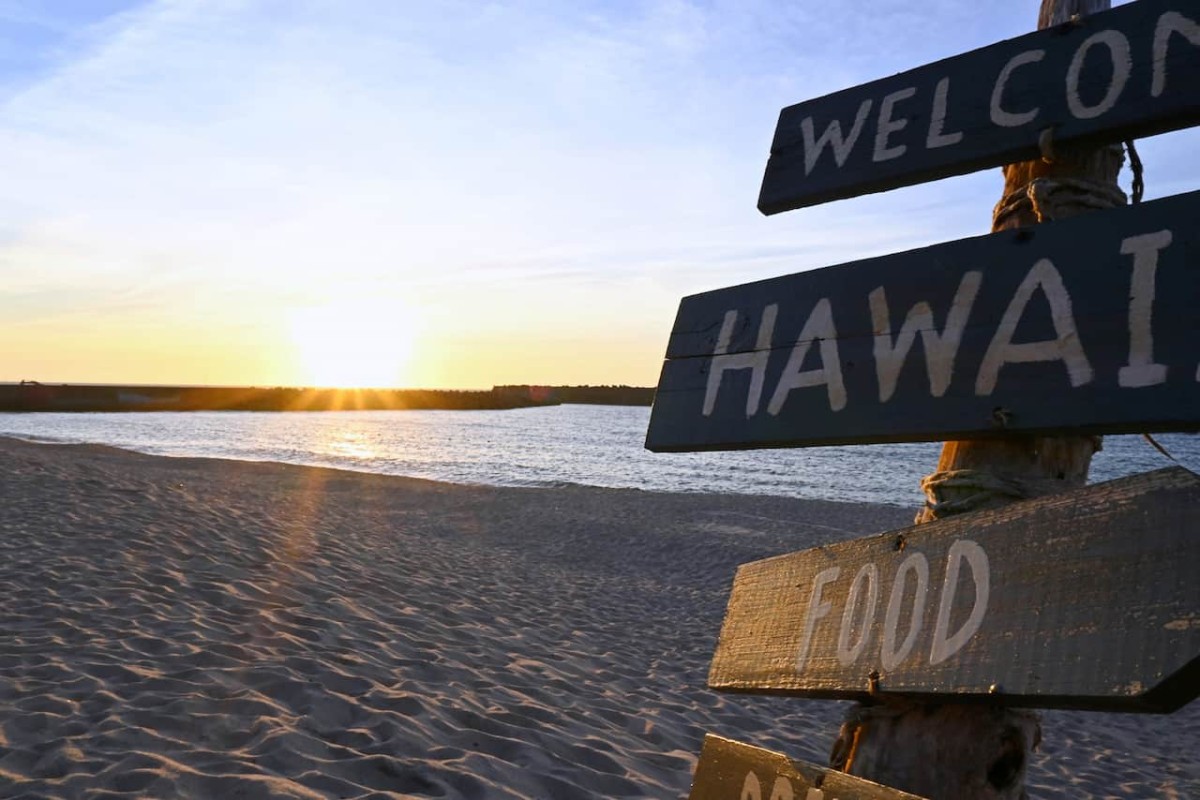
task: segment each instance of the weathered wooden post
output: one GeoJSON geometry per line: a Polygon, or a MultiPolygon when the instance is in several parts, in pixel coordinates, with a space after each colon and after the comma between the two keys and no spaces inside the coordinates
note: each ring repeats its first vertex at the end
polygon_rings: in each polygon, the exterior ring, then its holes
{"type": "MultiPolygon", "coordinates": [[[[922,523],[951,513],[1003,504],[1019,498],[1039,496],[1085,485],[1092,456],[1101,442],[1095,437],[1039,437],[1022,436],[1005,439],[955,441],[945,443],[936,472],[923,483],[930,501],[916,520],[922,523]]],[[[1055,146],[1052,127],[1045,128],[1045,152],[1041,159],[1004,166],[1004,190],[993,214],[993,231],[1012,229],[1124,204],[1125,196],[1116,182],[1124,159],[1120,145],[1097,147],[1055,146]]],[[[1072,24],[1072,20],[1110,8],[1110,0],[1042,0],[1038,29],[1072,24]]]]}
{"type": "Polygon", "coordinates": [[[1195,352],[1200,302],[1200,191],[1129,207],[1116,184],[1122,141],[1200,124],[1200,11],[1193,0],[1142,0],[1108,11],[1108,0],[1047,0],[1036,32],[781,110],[758,204],[770,214],[1002,165],[1007,185],[993,216],[993,234],[684,297],[673,328],[646,438],[649,450],[678,451],[946,440],[938,470],[923,482],[929,501],[914,527],[742,565],[737,572],[707,684],[717,690],[856,700],[831,757],[841,776],[736,743],[706,742],[692,798],[821,798],[826,785],[842,800],[918,794],[932,798],[1022,798],[1028,757],[1041,732],[1032,707],[1169,713],[1200,696],[1200,601],[1193,578],[1200,544],[1192,529],[1200,501],[1200,477],[1176,468],[1085,488],[1088,469],[1102,433],[1200,430],[1200,373],[1195,352]],[[1136,617],[1119,619],[1123,607],[1137,607],[1136,617]]]}
{"type": "MultiPolygon", "coordinates": [[[[849,712],[835,745],[830,764],[851,774],[934,798],[990,798],[1016,800],[1025,797],[1025,771],[1030,755],[1042,737],[1037,714],[996,705],[929,704],[892,699],[876,706],[859,705],[849,712]]],[[[928,503],[915,521],[921,522],[1084,486],[1092,457],[1100,446],[1099,436],[1050,437],[1016,436],[1005,439],[946,441],[936,471],[923,481],[928,503]]],[[[1116,181],[1124,158],[1120,145],[1096,147],[1054,146],[1052,126],[1045,129],[1043,158],[1004,166],[1004,191],[994,211],[992,231],[1015,228],[1123,204],[1126,200],[1116,181]]],[[[1110,8],[1110,0],[1042,0],[1038,29],[1072,24],[1074,19],[1110,8]]]]}

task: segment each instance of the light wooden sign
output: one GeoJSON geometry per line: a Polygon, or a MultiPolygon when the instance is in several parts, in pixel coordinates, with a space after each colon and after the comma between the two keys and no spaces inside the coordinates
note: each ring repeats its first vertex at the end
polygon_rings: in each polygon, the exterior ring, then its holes
{"type": "Polygon", "coordinates": [[[981,512],[967,514],[894,532],[742,565],[737,573],[708,682],[713,689],[855,699],[881,692],[1001,700],[1007,705],[1169,713],[1200,695],[1200,539],[1195,512],[1200,505],[1200,478],[1181,468],[1172,468],[981,512]]]}
{"type": "Polygon", "coordinates": [[[922,800],[918,796],[903,792],[833,770],[794,760],[782,754],[740,743],[709,734],[705,738],[689,800],[922,800]]]}

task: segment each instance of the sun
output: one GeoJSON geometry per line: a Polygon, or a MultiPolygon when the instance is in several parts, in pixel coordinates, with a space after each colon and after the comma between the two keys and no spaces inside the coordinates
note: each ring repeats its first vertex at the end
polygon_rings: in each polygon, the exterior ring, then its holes
{"type": "Polygon", "coordinates": [[[400,303],[371,299],[346,299],[319,305],[295,309],[290,317],[291,339],[303,376],[302,382],[315,387],[358,388],[382,388],[404,386],[418,335],[418,320],[412,309],[400,303]]]}

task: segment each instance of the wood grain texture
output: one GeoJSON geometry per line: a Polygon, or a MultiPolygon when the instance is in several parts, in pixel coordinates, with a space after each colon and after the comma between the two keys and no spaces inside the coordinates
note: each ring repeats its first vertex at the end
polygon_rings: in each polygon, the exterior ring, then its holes
{"type": "Polygon", "coordinates": [[[1019,433],[1193,430],[1200,428],[1200,383],[1197,379],[1200,330],[1200,226],[1200,191],[1144,204],[743,285],[683,298],[674,324],[648,430],[646,446],[655,452],[981,438],[1019,433]],[[1034,279],[1034,270],[1046,259],[1060,278],[1067,307],[1090,372],[1086,379],[1071,374],[1063,360],[1004,362],[990,387],[979,385],[986,357],[1022,285],[1033,286],[1011,337],[1012,344],[1055,340],[1063,331],[1056,327],[1048,286],[1034,279]],[[960,342],[952,355],[948,381],[937,397],[929,365],[927,333],[944,334],[968,273],[976,273],[977,289],[967,309],[960,342]],[[1171,243],[1157,252],[1148,321],[1139,326],[1131,297],[1135,260],[1126,243],[1131,238],[1169,230],[1171,243]],[[1165,378],[1151,385],[1122,385],[1121,370],[1130,360],[1136,330],[1150,332],[1154,360],[1166,366],[1165,378]],[[880,346],[897,353],[905,321],[924,302],[931,316],[914,327],[911,342],[886,401],[880,346]],[[780,392],[784,377],[799,370],[827,370],[826,380],[780,392]],[[834,331],[805,332],[822,302],[827,302],[834,331]],[[835,408],[828,371],[835,366],[845,395],[843,407],[835,408]],[[880,325],[869,297],[884,292],[887,322],[880,325]],[[821,336],[837,345],[831,350],[822,348],[821,336]],[[762,381],[755,403],[754,379],[762,381]]]}
{"type": "Polygon", "coordinates": [[[1200,507],[1200,478],[1177,467],[1069,492],[744,565],[737,573],[709,678],[712,689],[858,699],[890,693],[995,702],[1018,706],[1161,712],[1177,709],[1200,694],[1200,539],[1194,530],[1200,507]],[[967,547],[964,541],[986,554],[984,568],[967,547]],[[874,590],[861,576],[875,569],[874,590]]]}
{"type": "Polygon", "coordinates": [[[1182,33],[1170,33],[1168,45],[1156,65],[1154,43],[1165,14],[1177,14],[1190,23],[1200,22],[1200,11],[1192,0],[1143,0],[1081,19],[1079,24],[1059,25],[883,79],[782,109],[758,201],[759,210],[771,214],[871,192],[876,192],[1038,157],[1038,135],[1052,127],[1056,143],[1095,144],[1151,135],[1200,124],[1200,49],[1182,33]],[[849,144],[840,166],[829,143],[819,150],[814,146],[836,121],[839,139],[849,144]],[[1074,105],[1068,96],[1068,84],[1079,88],[1074,105]],[[1155,74],[1165,70],[1165,85],[1156,87],[1155,74]],[[1071,66],[1086,42],[1075,77],[1071,66]],[[1003,123],[996,122],[993,103],[998,103],[1003,123]]]}
{"type": "Polygon", "coordinates": [[[705,737],[689,800],[827,800],[921,800],[918,796],[899,791],[865,780],[789,758],[782,754],[709,734],[705,737]]]}

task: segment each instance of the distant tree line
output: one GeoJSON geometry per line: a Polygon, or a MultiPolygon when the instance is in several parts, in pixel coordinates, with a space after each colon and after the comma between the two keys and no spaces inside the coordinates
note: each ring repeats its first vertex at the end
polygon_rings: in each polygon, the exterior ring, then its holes
{"type": "Polygon", "coordinates": [[[553,402],[568,404],[585,404],[647,406],[652,405],[655,391],[654,387],[637,387],[625,385],[611,385],[537,386],[518,385],[514,386],[497,386],[497,390],[517,393],[526,392],[532,397],[544,397],[553,402]]]}
{"type": "Polygon", "coordinates": [[[655,389],[622,385],[566,386],[505,385],[483,390],[376,389],[335,389],[284,387],[194,387],[43,384],[31,380],[16,384],[0,385],[0,411],[261,411],[399,410],[412,409],[474,410],[519,408],[563,404],[591,404],[648,406],[652,404],[655,389]]]}
{"type": "Polygon", "coordinates": [[[452,410],[508,409],[553,404],[558,401],[538,398],[528,392],[511,392],[498,390],[352,389],[327,389],[284,387],[180,387],[51,385],[24,382],[17,385],[0,385],[0,410],[7,411],[298,411],[435,409],[452,410]]]}

